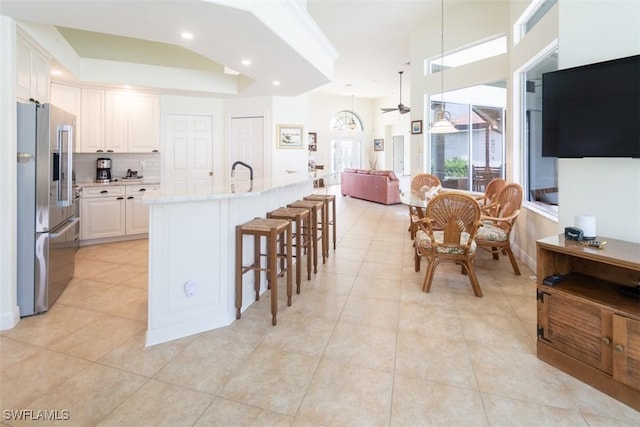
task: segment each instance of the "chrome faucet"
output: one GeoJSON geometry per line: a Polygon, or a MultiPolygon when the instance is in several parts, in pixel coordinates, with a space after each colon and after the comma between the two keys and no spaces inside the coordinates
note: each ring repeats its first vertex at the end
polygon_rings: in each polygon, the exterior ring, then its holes
{"type": "Polygon", "coordinates": [[[232,164],[231,173],[231,177],[234,177],[235,169],[237,165],[241,165],[249,169],[250,173],[250,180],[253,181],[253,168],[249,165],[241,161],[237,161],[232,164]]]}

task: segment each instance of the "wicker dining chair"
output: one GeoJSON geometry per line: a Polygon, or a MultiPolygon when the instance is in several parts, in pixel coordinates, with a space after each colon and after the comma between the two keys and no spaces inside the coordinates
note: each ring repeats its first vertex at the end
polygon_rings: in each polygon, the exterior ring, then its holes
{"type": "Polygon", "coordinates": [[[481,207],[482,212],[484,215],[495,216],[497,204],[496,201],[497,196],[501,189],[506,185],[506,181],[501,178],[493,178],[486,186],[485,191],[482,196],[478,197],[478,201],[481,207]]]}
{"type": "MultiPolygon", "coordinates": [[[[433,188],[437,187],[441,187],[441,181],[436,175],[424,173],[423,174],[419,174],[414,177],[411,182],[411,192],[420,195],[424,197],[427,192],[433,188]]],[[[409,206],[409,216],[410,220],[409,231],[412,239],[416,238],[415,237],[416,228],[415,223],[424,216],[424,212],[421,211],[420,208],[409,206]]]]}
{"type": "Polygon", "coordinates": [[[414,242],[415,252],[415,272],[419,271],[421,258],[426,258],[428,263],[423,284],[423,291],[428,292],[430,291],[436,267],[442,262],[451,262],[462,266],[463,272],[467,273],[474,293],[478,297],[482,297],[482,292],[473,267],[473,261],[476,254],[476,247],[475,238],[480,223],[481,213],[480,206],[474,198],[468,195],[459,193],[442,193],[431,199],[426,208],[425,217],[418,221],[416,234],[414,242]]]}
{"type": "Polygon", "coordinates": [[[495,202],[496,206],[493,215],[483,215],[481,220],[482,224],[478,231],[476,238],[476,242],[479,247],[489,251],[493,254],[493,259],[499,259],[500,252],[507,254],[510,260],[513,270],[516,275],[521,275],[521,273],[510,245],[510,235],[521,208],[523,197],[523,189],[518,183],[511,183],[505,185],[498,194],[495,202]]]}

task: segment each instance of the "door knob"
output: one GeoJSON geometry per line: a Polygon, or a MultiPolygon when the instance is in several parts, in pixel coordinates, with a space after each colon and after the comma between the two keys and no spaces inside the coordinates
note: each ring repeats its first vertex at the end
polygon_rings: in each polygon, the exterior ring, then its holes
{"type": "Polygon", "coordinates": [[[624,348],[622,345],[618,344],[614,346],[614,347],[617,352],[623,352],[624,348]]]}
{"type": "Polygon", "coordinates": [[[603,343],[607,345],[611,343],[610,342],[609,338],[605,337],[604,337],[601,339],[602,343],[603,343]]]}

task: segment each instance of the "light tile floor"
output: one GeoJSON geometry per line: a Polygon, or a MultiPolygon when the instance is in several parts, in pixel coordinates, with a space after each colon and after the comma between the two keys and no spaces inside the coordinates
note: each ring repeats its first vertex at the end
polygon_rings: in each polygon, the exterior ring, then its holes
{"type": "Polygon", "coordinates": [[[43,421],[17,422],[6,411],[23,409],[68,411],[70,419],[57,424],[84,426],[100,425],[237,426],[503,426],[639,426],[640,413],[536,359],[535,347],[536,301],[532,272],[521,264],[523,275],[515,277],[506,258],[496,262],[481,252],[475,266],[485,297],[474,297],[467,279],[456,266],[439,266],[430,294],[420,291],[424,272],[415,273],[406,206],[383,206],[338,195],[338,248],[295,298],[290,308],[281,300],[277,327],[271,326],[267,293],[230,326],[145,349],[144,345],[147,311],[147,240],[141,240],[83,247],[79,250],[76,276],[49,313],[24,319],[13,329],[1,333],[0,407],[5,425],[49,424],[43,421]]]}

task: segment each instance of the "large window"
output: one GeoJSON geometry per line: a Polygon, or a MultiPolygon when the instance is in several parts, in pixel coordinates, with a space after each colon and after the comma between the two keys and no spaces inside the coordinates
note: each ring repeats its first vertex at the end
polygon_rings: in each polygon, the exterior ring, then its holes
{"type": "Polygon", "coordinates": [[[444,69],[456,68],[468,64],[505,53],[507,52],[507,41],[506,36],[501,36],[487,41],[481,42],[454,52],[445,54],[427,61],[427,65],[428,69],[425,69],[425,74],[429,73],[434,74],[439,72],[444,69]]]}
{"type": "Polygon", "coordinates": [[[527,200],[538,203],[553,212],[557,212],[557,208],[553,208],[558,202],[557,158],[542,157],[542,74],[548,72],[557,70],[557,54],[555,50],[545,55],[522,74],[523,105],[525,127],[524,131],[525,151],[526,155],[525,169],[526,183],[525,187],[527,200]]]}
{"type": "Polygon", "coordinates": [[[525,12],[520,20],[516,24],[515,31],[516,41],[520,41],[547,13],[557,2],[557,0],[536,0],[531,2],[529,7],[525,12]]]}
{"type": "Polygon", "coordinates": [[[363,129],[362,121],[356,113],[348,110],[344,110],[337,113],[333,118],[330,127],[331,130],[335,131],[339,130],[354,131],[362,131],[363,129]]]}
{"type": "MultiPolygon", "coordinates": [[[[503,81],[490,86],[478,86],[444,94],[444,99],[455,99],[459,102],[445,102],[444,106],[457,130],[455,133],[437,134],[430,134],[430,172],[439,177],[443,187],[483,192],[486,185],[491,179],[505,176],[504,148],[504,110],[502,106],[507,101],[503,81]]],[[[431,122],[433,122],[435,113],[443,107],[441,101],[433,99],[431,103],[431,122]]]]}

